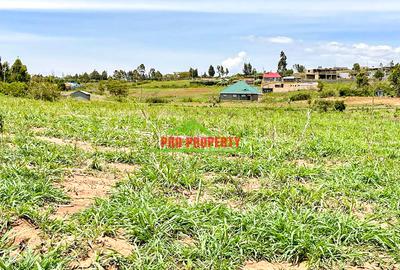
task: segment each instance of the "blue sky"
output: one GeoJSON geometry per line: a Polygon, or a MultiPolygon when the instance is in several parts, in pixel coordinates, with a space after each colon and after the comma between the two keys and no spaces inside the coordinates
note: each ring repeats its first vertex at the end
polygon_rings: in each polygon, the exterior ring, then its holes
{"type": "Polygon", "coordinates": [[[143,62],[148,67],[154,67],[164,73],[187,70],[191,67],[198,68],[203,73],[210,64],[228,66],[232,72],[240,71],[244,61],[249,61],[259,70],[276,70],[280,51],[285,50],[290,65],[300,63],[310,68],[320,66],[350,66],[355,62],[370,66],[400,61],[400,2],[393,0],[374,1],[370,0],[335,1],[303,0],[262,1],[258,0],[221,0],[217,1],[205,0],[158,0],[113,1],[95,0],[36,0],[0,0],[0,56],[9,62],[19,56],[33,73],[54,73],[58,75],[96,70],[133,69],[143,62]]]}

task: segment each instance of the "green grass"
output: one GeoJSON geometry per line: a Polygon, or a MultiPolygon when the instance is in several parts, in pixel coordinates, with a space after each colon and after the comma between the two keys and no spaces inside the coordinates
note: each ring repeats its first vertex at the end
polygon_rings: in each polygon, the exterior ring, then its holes
{"type": "Polygon", "coordinates": [[[313,112],[308,116],[308,109],[297,109],[258,107],[242,107],[177,106],[173,104],[159,104],[155,106],[145,103],[97,101],[86,103],[64,100],[52,103],[0,96],[0,114],[4,116],[5,134],[2,138],[0,160],[0,269],[64,269],[87,252],[89,242],[100,236],[116,236],[122,231],[135,250],[128,258],[115,253],[99,255],[95,269],[116,265],[121,269],[239,269],[249,260],[283,261],[297,263],[306,261],[315,269],[333,269],[379,261],[385,270],[400,260],[399,197],[400,126],[393,109],[369,110],[355,109],[344,112],[313,112]],[[94,205],[62,222],[50,217],[53,207],[70,201],[66,193],[55,184],[65,179],[67,172],[75,168],[87,168],[87,163],[94,160],[99,164],[114,162],[140,165],[138,171],[122,177],[109,196],[97,199],[94,205]],[[241,136],[243,144],[236,152],[215,152],[179,153],[159,151],[157,136],[177,132],[188,126],[188,121],[200,126],[215,136],[241,136]],[[28,218],[40,229],[47,244],[44,249],[23,252],[15,259],[10,254],[14,249],[7,234],[13,221],[23,217],[28,218]],[[37,135],[83,141],[100,146],[129,147],[132,151],[102,151],[88,152],[73,146],[52,144],[38,139],[37,135]],[[191,237],[193,245],[182,244],[181,237],[191,237]],[[257,183],[256,188],[246,188],[250,183],[257,183]]]}

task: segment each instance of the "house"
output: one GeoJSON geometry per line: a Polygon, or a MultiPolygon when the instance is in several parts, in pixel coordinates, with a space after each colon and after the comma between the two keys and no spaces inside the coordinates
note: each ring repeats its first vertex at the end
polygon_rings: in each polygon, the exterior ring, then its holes
{"type": "Polygon", "coordinates": [[[318,83],[316,82],[293,82],[289,83],[277,82],[274,83],[272,82],[268,83],[263,83],[262,86],[262,92],[265,93],[272,93],[270,92],[279,93],[283,93],[296,91],[303,90],[317,90],[318,88],[318,83]]]}
{"type": "Polygon", "coordinates": [[[65,89],[68,90],[72,90],[76,89],[80,87],[80,84],[79,84],[75,82],[69,82],[65,83],[65,89]]]}
{"type": "Polygon", "coordinates": [[[283,82],[300,82],[301,80],[301,78],[294,76],[287,76],[282,78],[283,82]]]}
{"type": "Polygon", "coordinates": [[[91,97],[91,94],[87,92],[83,91],[75,91],[77,92],[73,92],[70,96],[73,98],[82,100],[86,100],[90,101],[91,97]]]}
{"type": "Polygon", "coordinates": [[[319,67],[315,69],[306,70],[306,79],[309,80],[337,80],[341,78],[341,74],[343,76],[347,79],[348,75],[344,74],[349,72],[349,69],[345,67],[341,67],[325,68],[319,67]]]}
{"type": "Polygon", "coordinates": [[[278,73],[272,72],[268,72],[263,75],[263,82],[280,82],[282,80],[282,76],[278,73]]]}
{"type": "Polygon", "coordinates": [[[244,81],[240,81],[224,89],[220,94],[220,101],[235,100],[255,101],[259,101],[258,100],[261,94],[258,89],[254,87],[249,85],[245,82],[244,81]]]}

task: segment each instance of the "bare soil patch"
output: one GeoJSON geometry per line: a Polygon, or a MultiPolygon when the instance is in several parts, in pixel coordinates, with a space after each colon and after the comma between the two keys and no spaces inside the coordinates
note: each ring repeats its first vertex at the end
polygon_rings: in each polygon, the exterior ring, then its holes
{"type": "Polygon", "coordinates": [[[192,246],[192,247],[196,245],[196,241],[191,237],[186,235],[183,236],[178,239],[178,242],[182,244],[182,245],[191,246],[192,246]]]}
{"type": "Polygon", "coordinates": [[[31,130],[36,133],[43,133],[47,131],[49,129],[42,127],[32,127],[31,130]]]}
{"type": "Polygon", "coordinates": [[[305,270],[309,268],[306,265],[306,263],[302,263],[299,265],[294,265],[287,263],[272,263],[265,261],[262,261],[258,262],[247,262],[244,267],[243,270],[305,270]]]}
{"type": "MultiPolygon", "coordinates": [[[[125,239],[121,237],[114,238],[106,237],[101,237],[89,244],[89,249],[86,255],[78,260],[71,263],[69,268],[76,269],[82,269],[89,268],[94,265],[97,256],[105,254],[114,252],[126,257],[130,256],[134,250],[134,247],[125,239]]],[[[112,269],[111,267],[107,269],[112,269]]]]}
{"type": "Polygon", "coordinates": [[[116,179],[106,174],[97,176],[93,175],[89,175],[81,172],[78,172],[73,174],[63,181],[62,183],[58,184],[58,187],[66,191],[67,195],[72,199],[69,205],[59,206],[55,215],[57,217],[65,217],[81,211],[89,207],[93,203],[94,199],[98,197],[102,198],[107,196],[117,181],[116,179]]]}
{"type": "Polygon", "coordinates": [[[344,99],[344,100],[347,105],[373,105],[371,104],[378,105],[398,106],[400,106],[400,98],[380,97],[374,97],[376,98],[370,97],[348,97],[344,99]]]}
{"type": "Polygon", "coordinates": [[[135,165],[123,163],[108,163],[107,166],[108,167],[111,169],[116,170],[122,173],[131,173],[137,170],[140,167],[137,165],[135,165]]]}
{"type": "Polygon", "coordinates": [[[258,190],[262,189],[262,186],[259,180],[260,179],[254,178],[256,179],[250,179],[246,180],[246,182],[242,184],[242,190],[247,193],[254,191],[258,191],[258,190]]]}
{"type": "Polygon", "coordinates": [[[293,162],[296,166],[301,167],[311,168],[315,167],[315,163],[312,162],[314,161],[303,159],[296,159],[298,160],[294,160],[293,162]]]}
{"type": "Polygon", "coordinates": [[[10,237],[14,239],[13,244],[14,246],[18,246],[18,250],[21,252],[28,248],[32,250],[36,249],[41,246],[42,242],[42,238],[40,236],[40,230],[30,223],[24,219],[19,219],[14,223],[12,228],[9,233],[10,233],[10,237]]]}
{"type": "Polygon", "coordinates": [[[75,140],[68,140],[52,137],[37,136],[36,138],[40,140],[58,145],[66,146],[67,145],[75,147],[80,149],[84,151],[91,152],[99,151],[106,152],[112,152],[117,151],[128,152],[131,150],[127,147],[116,147],[96,146],[91,144],[87,142],[75,140]]]}

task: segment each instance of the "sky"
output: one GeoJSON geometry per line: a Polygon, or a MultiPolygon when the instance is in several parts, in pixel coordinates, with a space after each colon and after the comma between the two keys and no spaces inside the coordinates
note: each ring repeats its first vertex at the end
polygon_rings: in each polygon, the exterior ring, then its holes
{"type": "Polygon", "coordinates": [[[107,0],[0,0],[0,56],[11,63],[18,57],[26,64],[31,73],[64,75],[85,72],[106,70],[110,73],[116,69],[132,70],[142,63],[148,68],[153,67],[165,74],[177,71],[187,71],[190,67],[198,68],[201,73],[207,70],[209,65],[223,65],[229,68],[232,74],[241,71],[244,62],[250,62],[258,71],[276,71],[281,50],[287,54],[289,66],[301,63],[308,68],[342,66],[352,66],[356,61],[362,65],[377,66],[381,63],[385,65],[391,61],[400,62],[400,1],[396,0],[283,0],[279,1],[261,0],[107,0]]]}

